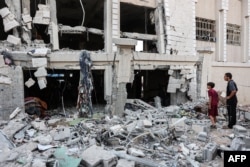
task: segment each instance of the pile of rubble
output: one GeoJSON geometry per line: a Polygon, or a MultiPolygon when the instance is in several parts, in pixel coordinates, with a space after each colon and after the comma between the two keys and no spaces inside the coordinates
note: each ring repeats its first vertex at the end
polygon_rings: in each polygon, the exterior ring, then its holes
{"type": "Polygon", "coordinates": [[[1,121],[0,142],[1,149],[0,166],[64,167],[101,167],[99,166],[110,167],[114,166],[121,167],[147,166],[151,167],[178,166],[221,166],[223,161],[223,150],[250,150],[250,137],[247,130],[248,122],[244,121],[239,122],[233,129],[225,130],[221,128],[226,122],[226,119],[221,112],[218,118],[217,129],[210,129],[210,122],[207,116],[201,112],[194,111],[196,106],[202,106],[203,102],[186,103],[180,106],[158,107],[154,107],[138,99],[127,100],[124,113],[124,117],[110,116],[101,111],[94,110],[93,118],[89,119],[85,118],[52,116],[48,119],[31,119],[24,113],[20,112],[20,109],[16,110],[9,121],[1,121]]]}

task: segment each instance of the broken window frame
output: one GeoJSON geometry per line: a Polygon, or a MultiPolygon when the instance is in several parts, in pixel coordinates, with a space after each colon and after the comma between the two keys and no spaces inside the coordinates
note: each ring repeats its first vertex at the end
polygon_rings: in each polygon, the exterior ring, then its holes
{"type": "Polygon", "coordinates": [[[205,41],[216,42],[216,32],[215,34],[216,25],[215,20],[206,19],[204,18],[197,17],[195,18],[196,22],[196,39],[198,40],[205,41]]]}
{"type": "MultiPolygon", "coordinates": [[[[61,42],[63,38],[61,37],[64,35],[72,35],[73,40],[74,39],[74,35],[78,36],[82,36],[83,41],[80,42],[89,42],[90,40],[90,36],[97,36],[101,38],[103,43],[98,44],[103,47],[101,47],[97,49],[89,48],[88,49],[86,45],[82,47],[81,46],[77,46],[79,47],[78,49],[72,48],[69,49],[80,50],[82,50],[83,49],[95,51],[102,50],[105,48],[104,41],[105,43],[105,39],[103,38],[106,38],[104,34],[105,29],[104,26],[102,28],[90,27],[88,26],[90,25],[84,25],[86,21],[86,13],[87,15],[90,13],[87,13],[86,8],[86,6],[83,6],[82,2],[81,5],[83,12],[83,18],[80,25],[73,25],[62,23],[60,23],[60,20],[58,14],[57,15],[58,23],[59,35],[58,39],[60,43],[61,42]]],[[[102,14],[103,18],[103,24],[105,21],[105,17],[104,19],[105,14],[103,10],[102,14]]],[[[58,1],[56,4],[58,8],[58,1]]],[[[61,50],[62,49],[64,48],[60,46],[61,50]]],[[[105,5],[104,1],[103,4],[104,5],[105,5]]],[[[95,40],[98,41],[100,40],[95,40]]]]}
{"type": "Polygon", "coordinates": [[[227,26],[227,44],[236,45],[241,45],[241,26],[234,24],[227,23],[226,28],[227,26]]]}
{"type": "MultiPolygon", "coordinates": [[[[159,52],[157,46],[157,34],[156,30],[153,31],[156,31],[152,33],[148,32],[148,28],[146,27],[151,23],[148,23],[148,19],[150,19],[150,12],[155,13],[156,8],[152,8],[144,6],[137,5],[131,4],[126,3],[121,1],[120,4],[121,5],[130,5],[135,7],[139,7],[143,9],[144,9],[144,16],[140,16],[145,18],[143,27],[144,31],[145,32],[127,31],[122,31],[122,19],[120,19],[121,31],[121,37],[124,38],[128,38],[138,40],[143,42],[143,48],[139,51],[142,52],[157,53],[159,52]]],[[[120,10],[120,15],[123,15],[122,10],[120,10]]],[[[155,29],[156,28],[155,22],[154,24],[153,23],[155,29]]],[[[122,16],[119,17],[122,18],[122,16]]],[[[134,10],[129,10],[132,11],[134,10]]],[[[154,15],[155,17],[155,14],[154,15]]]]}

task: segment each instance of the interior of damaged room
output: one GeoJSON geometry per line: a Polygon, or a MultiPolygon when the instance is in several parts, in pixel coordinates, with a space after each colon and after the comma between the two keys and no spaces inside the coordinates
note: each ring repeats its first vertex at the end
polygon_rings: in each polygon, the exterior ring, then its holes
{"type": "MultiPolygon", "coordinates": [[[[200,84],[202,64],[196,61],[193,65],[153,65],[149,62],[143,63],[149,66],[150,70],[144,68],[139,64],[132,63],[131,75],[124,79],[118,75],[120,67],[125,64],[119,64],[117,56],[133,55],[131,62],[136,62],[135,58],[138,52],[159,53],[159,46],[157,46],[155,13],[156,8],[139,5],[134,5],[135,1],[127,3],[127,0],[121,0],[120,7],[120,36],[126,39],[144,37],[140,40],[141,47],[131,45],[123,48],[117,45],[117,51],[111,59],[106,62],[100,61],[95,61],[99,53],[107,56],[105,51],[104,14],[109,0],[102,1],[94,0],[23,0],[19,1],[15,0],[1,0],[0,5],[0,49],[1,53],[0,62],[0,129],[0,166],[35,167],[163,167],[174,166],[178,167],[201,166],[218,167],[223,165],[224,151],[250,151],[250,130],[249,117],[245,112],[250,110],[250,106],[237,106],[237,124],[231,129],[222,129],[229,121],[225,99],[225,92],[218,92],[219,103],[215,129],[211,124],[208,113],[208,98],[196,97],[198,93],[197,84],[200,84]],[[52,15],[51,7],[55,7],[56,15],[52,15]],[[119,82],[117,81],[128,78],[129,82],[119,82]],[[61,55],[69,56],[62,61],[61,55]],[[19,11],[20,15],[13,13],[19,11]],[[53,24],[57,25],[55,31],[53,24]]],[[[178,51],[171,48],[170,55],[177,55],[178,51]]],[[[138,4],[151,3],[154,1],[143,2],[138,0],[138,4]]]]}

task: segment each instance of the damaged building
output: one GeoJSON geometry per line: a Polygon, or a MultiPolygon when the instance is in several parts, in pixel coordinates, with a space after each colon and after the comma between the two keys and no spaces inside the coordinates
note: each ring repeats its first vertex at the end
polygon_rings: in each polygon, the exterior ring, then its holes
{"type": "Polygon", "coordinates": [[[47,103],[50,110],[62,105],[62,97],[67,106],[76,106],[80,76],[80,67],[79,58],[82,50],[87,50],[93,63],[91,69],[93,84],[93,91],[91,98],[93,103],[107,105],[106,109],[113,113],[123,109],[126,99],[141,99],[150,103],[155,96],[161,96],[163,106],[178,104],[206,96],[206,82],[214,81],[218,90],[225,90],[224,73],[228,71],[232,72],[236,81],[240,83],[238,93],[240,104],[245,104],[249,102],[247,92],[249,92],[249,79],[243,76],[249,69],[249,33],[248,14],[249,4],[247,0],[222,0],[218,1],[212,0],[194,0],[190,1],[158,0],[147,1],[113,0],[98,1],[88,0],[84,1],[70,0],[45,0],[35,1],[25,0],[15,1],[1,2],[0,46],[2,51],[8,55],[12,64],[8,64],[8,59],[5,59],[6,55],[2,54],[1,63],[1,108],[6,112],[11,111],[18,106],[23,106],[25,97],[38,97],[47,103]]]}
{"type": "Polygon", "coordinates": [[[0,164],[13,163],[23,166],[77,166],[97,167],[126,166],[193,166],[197,167],[201,164],[214,167],[221,165],[221,159],[218,159],[217,150],[250,150],[249,124],[245,120],[250,119],[249,108],[250,77],[245,77],[250,68],[250,0],[82,0],[1,0],[0,5],[0,126],[0,145],[4,154],[0,159],[0,164]],[[239,90],[237,94],[240,106],[247,106],[238,113],[237,117],[242,118],[232,130],[223,131],[221,127],[226,122],[225,105],[220,108],[218,130],[210,131],[209,121],[204,113],[199,113],[194,110],[198,103],[207,104],[207,82],[213,81],[222,94],[226,91],[226,83],[223,78],[226,72],[231,72],[239,90]],[[94,117],[86,120],[79,117],[94,117]],[[80,115],[75,118],[77,111],[80,115]],[[45,119],[36,119],[37,116],[45,119]],[[33,116],[29,118],[26,113],[33,116]]]}

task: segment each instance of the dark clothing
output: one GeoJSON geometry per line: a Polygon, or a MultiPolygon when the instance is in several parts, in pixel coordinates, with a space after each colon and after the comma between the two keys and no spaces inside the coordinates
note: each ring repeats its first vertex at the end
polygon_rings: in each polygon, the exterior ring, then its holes
{"type": "MultiPolygon", "coordinates": [[[[229,80],[231,81],[228,81],[227,88],[227,95],[228,97],[231,93],[231,92],[235,90],[238,91],[238,89],[236,84],[233,80],[229,80]]],[[[237,98],[236,93],[234,96],[227,100],[228,101],[233,102],[231,101],[236,102],[237,102],[237,98]]]]}
{"type": "Polygon", "coordinates": [[[208,113],[210,114],[208,115],[214,116],[212,117],[218,116],[218,96],[217,92],[213,89],[209,89],[211,90],[208,90],[208,95],[210,99],[211,97],[211,109],[209,109],[208,113]]]}
{"type": "MultiPolygon", "coordinates": [[[[229,99],[227,99],[227,103],[228,119],[228,127],[231,128],[236,124],[236,112],[237,102],[238,102],[236,94],[234,96],[229,99]]],[[[227,96],[229,96],[230,95],[232,91],[238,91],[238,89],[236,84],[233,80],[229,80],[231,81],[228,81],[227,88],[227,96]]]]}

